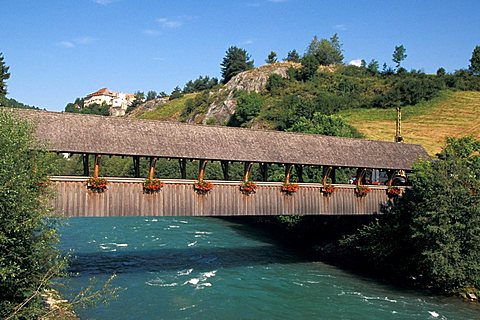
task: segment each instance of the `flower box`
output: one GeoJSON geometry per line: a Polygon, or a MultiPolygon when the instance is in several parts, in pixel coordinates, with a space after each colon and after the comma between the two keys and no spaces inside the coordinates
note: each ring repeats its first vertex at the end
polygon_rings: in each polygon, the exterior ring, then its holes
{"type": "Polygon", "coordinates": [[[257,185],[257,184],[251,181],[247,181],[249,182],[243,182],[240,186],[240,190],[243,194],[248,195],[255,193],[256,193],[257,185]]]}
{"type": "Polygon", "coordinates": [[[143,184],[143,192],[147,194],[150,194],[157,193],[164,187],[164,183],[163,183],[158,179],[154,179],[146,179],[143,184]]]}
{"type": "Polygon", "coordinates": [[[85,184],[88,190],[89,190],[96,193],[103,193],[107,188],[108,183],[107,179],[99,177],[90,177],[86,182],[85,184]]]}
{"type": "Polygon", "coordinates": [[[401,193],[401,189],[397,187],[395,187],[389,186],[387,190],[387,196],[390,198],[394,198],[400,195],[401,193]]]}
{"type": "Polygon", "coordinates": [[[208,194],[213,188],[213,184],[209,182],[205,181],[196,181],[193,186],[195,191],[197,194],[204,195],[208,194]]]}
{"type": "Polygon", "coordinates": [[[328,184],[322,187],[322,193],[326,196],[330,196],[335,190],[334,186],[330,184],[328,184]]]}
{"type": "Polygon", "coordinates": [[[361,198],[366,196],[371,190],[369,187],[361,185],[357,185],[359,186],[356,186],[355,191],[356,196],[361,198]]]}
{"type": "Polygon", "coordinates": [[[299,187],[298,184],[288,183],[284,183],[281,188],[281,192],[285,193],[287,195],[292,195],[296,192],[297,192],[299,187]]]}

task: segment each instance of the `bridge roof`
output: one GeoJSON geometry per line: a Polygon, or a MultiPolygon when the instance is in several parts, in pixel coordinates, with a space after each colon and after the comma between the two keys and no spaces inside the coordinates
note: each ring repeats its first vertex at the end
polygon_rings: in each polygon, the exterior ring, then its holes
{"type": "Polygon", "coordinates": [[[428,158],[426,151],[419,145],[305,134],[223,127],[194,125],[182,123],[133,119],[41,111],[25,110],[16,109],[14,112],[22,118],[33,120],[36,126],[35,133],[38,140],[43,143],[48,151],[75,153],[134,156],[153,156],[169,158],[177,158],[282,163],[312,165],[324,165],[345,167],[410,170],[414,161],[420,158],[428,158]]]}

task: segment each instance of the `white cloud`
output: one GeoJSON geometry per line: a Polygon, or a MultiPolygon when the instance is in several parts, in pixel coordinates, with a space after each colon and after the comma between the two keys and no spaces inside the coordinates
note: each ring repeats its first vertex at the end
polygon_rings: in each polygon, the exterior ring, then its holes
{"type": "Polygon", "coordinates": [[[173,20],[166,18],[159,18],[155,20],[162,26],[168,28],[177,28],[183,25],[183,22],[179,20],[173,20]]]}
{"type": "Polygon", "coordinates": [[[73,48],[75,47],[74,43],[73,43],[69,41],[59,41],[61,42],[57,42],[57,45],[62,47],[65,48],[73,48]]]}
{"type": "Polygon", "coordinates": [[[336,29],[344,31],[347,29],[345,24],[337,24],[333,27],[336,29]]]}
{"type": "Polygon", "coordinates": [[[75,43],[81,45],[85,44],[89,44],[95,41],[95,39],[91,37],[87,36],[82,36],[84,37],[80,37],[74,40],[75,43]]]}
{"type": "Polygon", "coordinates": [[[93,2],[95,2],[97,4],[105,6],[110,4],[114,2],[116,0],[93,0],[93,2]]]}
{"type": "Polygon", "coordinates": [[[153,29],[147,29],[143,30],[143,33],[150,36],[156,36],[160,34],[160,31],[153,29]]]}
{"type": "Polygon", "coordinates": [[[245,40],[241,42],[240,41],[240,45],[250,45],[254,43],[255,42],[251,39],[247,39],[245,40]]]}
{"type": "Polygon", "coordinates": [[[360,59],[355,59],[353,60],[352,60],[347,64],[352,65],[359,67],[361,66],[362,60],[360,59]]]}

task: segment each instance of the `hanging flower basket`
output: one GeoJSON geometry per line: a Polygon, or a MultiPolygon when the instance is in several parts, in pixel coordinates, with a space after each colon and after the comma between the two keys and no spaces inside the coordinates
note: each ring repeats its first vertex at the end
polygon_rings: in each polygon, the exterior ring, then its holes
{"type": "Polygon", "coordinates": [[[85,184],[88,190],[98,193],[103,193],[107,188],[108,183],[107,179],[99,177],[90,177],[86,182],[85,184]]]}
{"type": "Polygon", "coordinates": [[[143,184],[143,192],[147,194],[150,194],[157,193],[164,187],[164,183],[163,183],[158,179],[154,179],[156,178],[152,179],[145,179],[144,183],[143,184]]]}
{"type": "Polygon", "coordinates": [[[328,184],[322,187],[322,193],[326,196],[330,196],[335,190],[334,186],[330,184],[328,184]]]}
{"type": "Polygon", "coordinates": [[[249,195],[255,193],[256,193],[257,185],[257,184],[251,181],[246,181],[248,182],[243,182],[240,186],[240,191],[245,195],[249,195]]]}
{"type": "Polygon", "coordinates": [[[366,196],[371,190],[369,187],[361,185],[357,185],[359,186],[356,186],[355,191],[356,196],[361,198],[366,196]]]}
{"type": "Polygon", "coordinates": [[[299,187],[298,184],[288,183],[284,183],[281,188],[281,192],[285,193],[287,195],[292,195],[296,192],[297,192],[299,187]]]}
{"type": "Polygon", "coordinates": [[[387,194],[388,198],[392,199],[393,198],[398,197],[401,193],[401,189],[397,187],[395,187],[390,186],[387,190],[387,194]]]}
{"type": "Polygon", "coordinates": [[[196,181],[193,186],[195,191],[197,194],[204,195],[208,194],[213,188],[213,184],[209,182],[205,181],[196,181]]]}

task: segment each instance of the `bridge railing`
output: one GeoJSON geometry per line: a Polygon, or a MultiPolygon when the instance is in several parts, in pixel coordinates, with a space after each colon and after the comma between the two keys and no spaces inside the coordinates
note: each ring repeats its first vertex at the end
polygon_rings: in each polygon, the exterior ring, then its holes
{"type": "Polygon", "coordinates": [[[70,217],[83,216],[225,216],[248,215],[362,215],[381,214],[380,209],[388,200],[386,186],[371,185],[369,193],[364,197],[358,197],[355,193],[356,185],[344,184],[334,184],[334,193],[328,196],[322,194],[322,183],[298,183],[299,187],[295,193],[290,196],[280,191],[283,182],[257,182],[256,194],[246,195],[240,192],[241,181],[208,180],[214,185],[212,190],[205,195],[197,194],[193,188],[194,180],[170,179],[162,179],[164,186],[160,192],[152,194],[146,194],[143,190],[144,178],[122,178],[108,177],[108,189],[102,193],[97,193],[87,190],[85,183],[88,177],[79,177],[57,176],[49,178],[56,192],[53,201],[53,206],[56,213],[70,217]]]}

